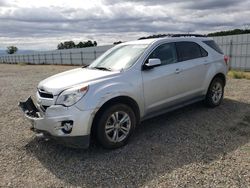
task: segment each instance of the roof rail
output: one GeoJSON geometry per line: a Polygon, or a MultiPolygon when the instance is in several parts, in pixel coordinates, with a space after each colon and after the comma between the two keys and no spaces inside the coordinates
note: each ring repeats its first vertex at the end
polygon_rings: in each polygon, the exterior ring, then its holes
{"type": "Polygon", "coordinates": [[[207,36],[199,34],[175,34],[171,35],[171,37],[207,37],[207,36]]]}

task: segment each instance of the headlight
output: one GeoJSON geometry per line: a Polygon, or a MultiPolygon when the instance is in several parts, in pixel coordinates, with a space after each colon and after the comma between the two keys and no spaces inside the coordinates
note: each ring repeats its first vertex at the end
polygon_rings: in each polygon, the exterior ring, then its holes
{"type": "Polygon", "coordinates": [[[67,106],[71,106],[78,102],[87,92],[88,90],[88,86],[77,86],[79,87],[74,87],[70,89],[68,89],[62,92],[58,97],[56,101],[56,105],[57,104],[63,105],[69,107],[67,106]]]}

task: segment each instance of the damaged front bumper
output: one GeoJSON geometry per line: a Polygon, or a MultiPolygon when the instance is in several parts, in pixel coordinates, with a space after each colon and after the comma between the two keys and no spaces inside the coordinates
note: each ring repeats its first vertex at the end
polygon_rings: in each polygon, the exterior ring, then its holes
{"type": "Polygon", "coordinates": [[[44,111],[38,106],[40,105],[35,105],[31,97],[30,97],[24,102],[20,102],[19,105],[25,116],[31,123],[31,130],[47,138],[51,138],[56,140],[63,144],[71,147],[75,147],[86,148],[89,146],[90,130],[92,123],[92,115],[91,111],[80,111],[77,107],[73,106],[69,107],[65,107],[61,105],[53,105],[49,107],[44,111]]]}

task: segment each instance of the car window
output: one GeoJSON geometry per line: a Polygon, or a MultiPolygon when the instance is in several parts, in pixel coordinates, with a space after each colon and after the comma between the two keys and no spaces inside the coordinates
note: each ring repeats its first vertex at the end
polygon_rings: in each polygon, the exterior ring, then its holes
{"type": "Polygon", "coordinates": [[[193,42],[185,41],[187,42],[178,42],[176,43],[176,47],[178,59],[179,62],[198,58],[207,56],[208,55],[206,51],[199,45],[197,43],[193,42]]]}
{"type": "Polygon", "coordinates": [[[203,42],[216,51],[221,54],[223,54],[222,50],[220,48],[213,40],[208,40],[210,41],[203,41],[203,42]]]}
{"type": "Polygon", "coordinates": [[[201,54],[202,57],[204,57],[208,56],[208,52],[203,48],[200,46],[201,54]]]}
{"type": "Polygon", "coordinates": [[[123,45],[114,47],[110,50],[106,52],[94,61],[88,68],[93,69],[100,69],[105,70],[116,71],[124,69],[126,69],[132,66],[143,53],[148,46],[149,45],[143,44],[130,44],[126,45],[123,45]]]}
{"type": "Polygon", "coordinates": [[[150,55],[148,59],[157,58],[161,60],[162,65],[170,64],[178,62],[177,61],[177,59],[175,45],[174,43],[165,43],[167,44],[163,44],[157,47],[150,55]]]}

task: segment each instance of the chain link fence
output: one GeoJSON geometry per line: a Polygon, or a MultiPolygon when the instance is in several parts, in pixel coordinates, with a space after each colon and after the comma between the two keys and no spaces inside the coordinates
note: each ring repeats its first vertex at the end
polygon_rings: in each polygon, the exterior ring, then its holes
{"type": "Polygon", "coordinates": [[[4,55],[0,56],[0,63],[19,64],[17,63],[38,64],[45,64],[66,65],[87,65],[89,64],[98,57],[106,51],[112,47],[112,45],[107,45],[109,46],[103,46],[84,48],[75,49],[63,50],[58,50],[43,52],[37,52],[30,54],[22,54],[4,55]]]}
{"type": "Polygon", "coordinates": [[[250,71],[250,34],[243,34],[241,35],[234,35],[218,37],[213,37],[213,38],[215,41],[221,48],[225,54],[225,55],[229,56],[230,60],[229,61],[229,65],[231,69],[245,71],[250,71]]]}
{"type": "MultiPolygon", "coordinates": [[[[32,54],[24,54],[4,55],[0,56],[0,63],[19,63],[42,64],[50,64],[73,65],[87,65],[89,64],[107,50],[111,48],[114,45],[109,45],[105,46],[101,46],[85,48],[77,49],[62,50],[58,50],[43,52],[36,52],[32,54]]],[[[229,64],[231,69],[245,71],[250,71],[250,34],[246,34],[242,35],[236,35],[217,37],[213,37],[216,43],[221,47],[225,54],[229,56],[230,58],[229,64]]]]}

